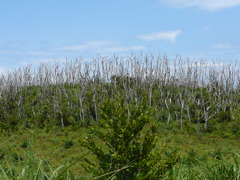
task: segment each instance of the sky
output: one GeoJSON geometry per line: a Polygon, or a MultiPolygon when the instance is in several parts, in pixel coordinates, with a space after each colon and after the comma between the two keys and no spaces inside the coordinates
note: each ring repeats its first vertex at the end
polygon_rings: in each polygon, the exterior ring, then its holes
{"type": "Polygon", "coordinates": [[[240,18],[240,0],[100,0],[21,0],[11,0],[5,1],[1,0],[0,5],[0,72],[9,70],[30,64],[36,64],[40,62],[62,61],[68,59],[74,59],[82,57],[88,59],[96,57],[99,55],[106,56],[117,55],[124,56],[134,53],[148,53],[165,55],[172,57],[179,55],[183,57],[213,59],[217,61],[240,61],[240,24],[238,19],[240,18]]]}

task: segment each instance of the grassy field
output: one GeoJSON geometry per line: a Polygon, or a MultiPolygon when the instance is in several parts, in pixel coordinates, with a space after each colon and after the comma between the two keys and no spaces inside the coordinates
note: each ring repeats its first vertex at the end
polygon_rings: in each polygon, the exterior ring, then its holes
{"type": "MultiPolygon", "coordinates": [[[[83,167],[84,161],[83,156],[96,162],[95,156],[86,149],[82,147],[78,141],[88,135],[89,129],[85,128],[74,129],[72,128],[66,128],[63,130],[59,128],[49,130],[45,129],[23,130],[10,134],[2,134],[1,137],[0,147],[1,169],[8,171],[16,169],[12,174],[15,177],[20,176],[24,169],[31,164],[30,159],[32,159],[34,168],[41,166],[41,170],[50,175],[55,173],[55,178],[62,172],[72,163],[75,163],[66,172],[64,176],[65,178],[67,172],[69,173],[68,177],[70,178],[85,177],[85,179],[91,179],[91,173],[86,172],[83,167]]],[[[229,163],[234,156],[239,161],[239,156],[233,154],[240,154],[240,140],[232,138],[223,138],[219,136],[204,134],[197,135],[195,134],[188,134],[174,129],[170,130],[163,129],[159,129],[159,136],[160,136],[158,144],[167,156],[169,152],[176,151],[180,156],[180,160],[175,167],[174,172],[175,177],[172,179],[185,179],[191,176],[202,178],[205,173],[206,175],[209,166],[217,167],[218,164],[222,164],[224,159],[229,163]]],[[[238,168],[238,176],[239,174],[239,166],[238,168]]]]}

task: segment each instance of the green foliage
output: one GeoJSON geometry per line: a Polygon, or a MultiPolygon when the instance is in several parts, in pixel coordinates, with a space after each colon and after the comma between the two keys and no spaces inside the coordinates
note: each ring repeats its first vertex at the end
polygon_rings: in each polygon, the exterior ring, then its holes
{"type": "Polygon", "coordinates": [[[240,176],[240,169],[239,162],[237,159],[236,155],[230,155],[227,157],[220,155],[223,157],[219,160],[204,162],[198,160],[200,159],[196,158],[195,157],[192,161],[198,162],[196,167],[196,165],[192,164],[192,166],[190,166],[183,161],[172,169],[168,174],[172,176],[163,179],[190,180],[194,179],[199,180],[239,180],[240,176]]]}
{"type": "Polygon", "coordinates": [[[235,136],[236,134],[236,137],[240,138],[240,120],[239,122],[235,122],[232,124],[231,131],[235,136]]]}
{"type": "Polygon", "coordinates": [[[131,104],[125,105],[122,99],[116,102],[106,99],[101,107],[100,115],[101,115],[99,122],[104,131],[97,129],[92,129],[95,136],[100,142],[101,146],[99,146],[95,139],[90,137],[81,142],[83,146],[87,148],[95,154],[99,162],[97,167],[91,160],[85,159],[88,164],[86,169],[91,171],[95,170],[96,175],[106,174],[106,176],[114,176],[118,179],[155,179],[162,178],[168,170],[172,168],[178,162],[178,156],[174,153],[170,158],[162,159],[162,153],[156,150],[155,151],[157,141],[156,128],[154,124],[150,122],[149,114],[143,104],[131,104]],[[105,147],[105,152],[102,148],[105,147]]]}
{"type": "MultiPolygon", "coordinates": [[[[91,131],[91,127],[86,128],[66,127],[64,129],[59,127],[53,127],[47,131],[44,129],[34,129],[34,144],[29,130],[19,130],[10,134],[1,134],[0,149],[0,179],[17,179],[21,180],[30,179],[61,179],[65,180],[76,179],[114,179],[118,173],[129,168],[127,165],[117,170],[106,173],[100,169],[99,164],[94,153],[89,153],[88,148],[83,148],[77,140],[82,139],[88,135],[92,137],[97,146],[106,154],[109,150],[108,146],[103,143],[103,141],[93,134],[89,135],[89,131],[91,131]],[[91,164],[96,165],[91,168],[96,171],[86,172],[81,165],[85,165],[86,168],[90,167],[83,162],[85,157],[91,164]],[[71,140],[75,143],[71,148],[67,149],[63,148],[65,140],[71,140]],[[19,146],[25,142],[29,143],[25,149],[19,146]],[[95,176],[98,174],[97,169],[101,175],[95,176]],[[31,174],[31,178],[26,177],[31,174]],[[15,156],[17,160],[14,160],[15,156]]],[[[158,139],[157,147],[152,150],[151,154],[161,153],[161,157],[158,163],[161,164],[171,163],[177,155],[173,152],[177,151],[181,156],[178,162],[169,170],[165,174],[161,179],[191,180],[218,179],[222,179],[217,174],[223,172],[230,174],[232,169],[234,174],[239,176],[240,172],[237,171],[237,165],[234,161],[234,157],[239,164],[240,157],[239,155],[239,140],[234,137],[228,138],[222,138],[217,134],[203,134],[197,135],[166,128],[168,127],[178,127],[177,125],[161,123],[160,127],[157,128],[157,133],[162,132],[158,139]],[[230,155],[235,152],[234,156],[230,155]]],[[[104,134],[106,133],[105,129],[95,125],[94,131],[99,131],[104,134]]],[[[147,130],[144,127],[142,138],[147,130]]],[[[234,177],[225,175],[224,177],[234,177]]],[[[139,176],[135,179],[141,179],[139,176]]]]}
{"type": "Polygon", "coordinates": [[[64,144],[64,148],[67,149],[71,148],[74,144],[75,143],[71,140],[66,140],[64,144]]]}
{"type": "Polygon", "coordinates": [[[233,112],[234,117],[234,121],[233,119],[231,126],[230,124],[230,131],[238,138],[240,138],[240,119],[239,121],[240,117],[240,110],[239,108],[237,109],[233,112]]]}
{"type": "Polygon", "coordinates": [[[193,149],[192,149],[188,151],[187,154],[186,158],[184,159],[184,163],[188,165],[188,166],[192,166],[197,164],[198,163],[197,156],[197,152],[193,149]]]}
{"type": "Polygon", "coordinates": [[[230,107],[227,107],[225,111],[221,111],[217,116],[218,121],[221,122],[231,122],[232,120],[232,113],[231,115],[230,107]]]}
{"type": "Polygon", "coordinates": [[[205,166],[205,172],[206,172],[204,176],[207,179],[213,179],[230,180],[239,180],[240,178],[240,165],[236,157],[232,156],[233,163],[229,163],[225,157],[221,154],[221,161],[213,165],[209,165],[205,166]]]}
{"type": "MultiPolygon", "coordinates": [[[[108,98],[112,101],[117,101],[120,96],[126,104],[143,104],[150,113],[149,117],[157,122],[161,121],[169,125],[176,122],[182,121],[183,130],[190,132],[195,131],[211,133],[216,132],[227,131],[224,137],[233,136],[239,137],[239,123],[240,118],[237,114],[239,104],[234,105],[224,103],[217,108],[215,98],[214,92],[205,87],[189,87],[182,85],[177,87],[173,84],[162,84],[156,80],[151,84],[136,77],[124,76],[112,76],[110,83],[99,80],[94,81],[90,78],[84,85],[68,83],[58,84],[50,84],[46,87],[33,85],[19,88],[14,94],[12,89],[4,90],[0,97],[0,131],[16,131],[20,128],[42,128],[56,126],[64,127],[71,126],[90,126],[99,122],[100,112],[100,104],[103,104],[104,99],[108,98]],[[184,106],[181,110],[179,103],[179,98],[184,100],[184,106]],[[193,92],[190,99],[189,92],[193,92]],[[205,117],[209,118],[207,124],[205,117]],[[151,97],[150,101],[150,92],[152,92],[151,97]],[[207,114],[203,113],[207,110],[207,114]],[[200,104],[197,103],[199,100],[200,104]]],[[[234,94],[234,98],[238,99],[238,94],[234,94]]]]}

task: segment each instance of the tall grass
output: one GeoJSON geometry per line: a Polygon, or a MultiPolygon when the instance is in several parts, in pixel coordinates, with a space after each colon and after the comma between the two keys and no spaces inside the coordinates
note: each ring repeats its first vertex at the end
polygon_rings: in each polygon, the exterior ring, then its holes
{"type": "MultiPolygon", "coordinates": [[[[74,175],[74,174],[70,169],[73,165],[77,163],[83,157],[87,154],[87,153],[81,156],[75,161],[72,164],[68,163],[64,165],[60,165],[60,166],[54,169],[51,167],[47,160],[38,158],[37,159],[35,151],[33,147],[33,132],[32,134],[28,141],[28,145],[24,157],[20,156],[17,152],[14,152],[16,157],[15,156],[15,161],[9,160],[5,158],[1,161],[0,166],[0,179],[3,180],[55,180],[62,179],[67,180],[78,179],[82,179],[82,178],[83,177],[74,175]]],[[[89,178],[85,178],[83,179],[88,179],[89,178]]]]}
{"type": "Polygon", "coordinates": [[[238,154],[234,154],[226,156],[221,155],[220,154],[221,158],[220,160],[212,161],[207,162],[203,161],[202,162],[197,159],[193,161],[198,161],[197,165],[192,164],[194,165],[191,166],[185,162],[182,162],[177,165],[170,170],[168,175],[169,176],[164,179],[183,180],[194,180],[192,179],[201,180],[239,180],[240,178],[240,173],[239,156],[238,154]]]}

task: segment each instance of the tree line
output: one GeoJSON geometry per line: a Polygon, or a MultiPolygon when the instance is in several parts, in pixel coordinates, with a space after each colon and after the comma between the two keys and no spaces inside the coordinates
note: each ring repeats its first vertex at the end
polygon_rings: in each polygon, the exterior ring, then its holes
{"type": "Polygon", "coordinates": [[[123,98],[126,106],[134,104],[145,103],[147,107],[152,113],[152,118],[165,123],[169,124],[173,122],[178,123],[180,129],[182,130],[190,125],[195,127],[197,133],[210,130],[212,122],[224,123],[237,120],[236,111],[238,111],[240,99],[239,93],[240,81],[240,68],[238,64],[222,63],[211,61],[183,59],[180,55],[173,59],[166,56],[139,55],[121,56],[99,56],[92,60],[86,60],[82,58],[74,60],[67,60],[63,63],[56,62],[51,64],[42,63],[36,67],[26,66],[0,75],[0,126],[2,130],[14,130],[20,127],[43,127],[53,125],[64,127],[72,125],[83,126],[87,126],[97,124],[100,116],[99,111],[99,106],[107,99],[118,101],[123,98]]]}

